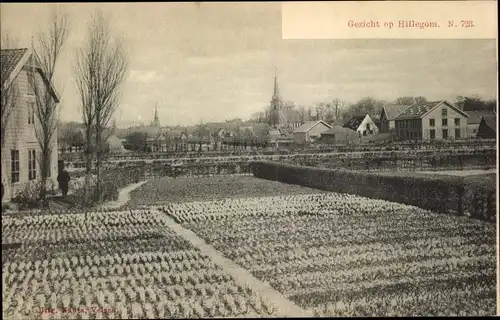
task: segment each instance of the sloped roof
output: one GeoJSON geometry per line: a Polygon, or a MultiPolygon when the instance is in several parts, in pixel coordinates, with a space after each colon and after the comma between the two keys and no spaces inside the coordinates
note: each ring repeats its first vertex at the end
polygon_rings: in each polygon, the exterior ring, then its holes
{"type": "Polygon", "coordinates": [[[329,123],[332,127],[333,128],[334,126],[338,126],[342,127],[344,123],[343,122],[341,119],[337,119],[329,123]]]}
{"type": "Polygon", "coordinates": [[[358,135],[358,133],[351,130],[351,129],[340,126],[333,126],[332,128],[320,134],[323,135],[327,135],[344,134],[351,134],[358,135]]]}
{"type": "Polygon", "coordinates": [[[407,108],[411,106],[410,105],[390,104],[385,104],[383,108],[384,111],[388,120],[393,120],[402,112],[407,108]]]}
{"type": "Polygon", "coordinates": [[[425,114],[432,110],[433,109],[443,101],[434,101],[432,102],[428,102],[420,104],[416,103],[410,106],[402,112],[395,118],[397,119],[407,119],[420,118],[425,114]]]}
{"type": "Polygon", "coordinates": [[[441,100],[439,101],[435,101],[423,103],[420,104],[416,103],[412,105],[399,114],[395,119],[399,120],[404,119],[419,119],[432,110],[438,106],[438,105],[445,104],[452,108],[461,113],[466,117],[469,116],[454,105],[445,100],[441,100]]]}
{"type": "Polygon", "coordinates": [[[329,128],[331,128],[331,126],[325,122],[321,120],[317,120],[319,121],[310,121],[305,123],[299,127],[294,130],[293,132],[298,132],[296,133],[303,132],[307,132],[317,125],[321,123],[329,128]]]}
{"type": "Polygon", "coordinates": [[[1,82],[7,81],[7,80],[21,61],[28,51],[28,48],[23,48],[19,49],[4,49],[0,50],[1,54],[0,61],[2,73],[2,77],[6,77],[1,82]]]}
{"type": "Polygon", "coordinates": [[[496,132],[497,122],[497,116],[495,115],[490,115],[488,116],[483,116],[482,119],[484,119],[485,124],[496,132]]]}
{"type": "Polygon", "coordinates": [[[343,126],[344,128],[348,128],[353,130],[357,130],[360,125],[367,115],[358,115],[350,118],[343,126]]]}
{"type": "Polygon", "coordinates": [[[468,124],[478,124],[480,123],[483,116],[495,116],[494,112],[492,111],[486,110],[484,111],[465,111],[465,112],[468,116],[468,124]]]}

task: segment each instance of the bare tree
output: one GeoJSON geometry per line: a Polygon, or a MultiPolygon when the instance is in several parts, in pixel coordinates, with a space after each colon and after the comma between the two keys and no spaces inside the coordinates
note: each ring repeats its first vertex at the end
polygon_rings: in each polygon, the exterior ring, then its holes
{"type": "Polygon", "coordinates": [[[28,81],[35,97],[35,101],[33,113],[36,119],[35,132],[41,155],[38,160],[40,166],[41,176],[40,198],[45,199],[46,195],[46,183],[50,173],[53,141],[58,122],[58,102],[52,89],[54,86],[54,76],[56,68],[62,48],[67,38],[68,32],[68,24],[67,15],[55,9],[52,12],[49,26],[45,29],[40,28],[36,38],[36,47],[30,62],[31,71],[28,77],[28,81]],[[38,77],[39,73],[44,77],[38,77]]]}
{"type": "MultiPolygon", "coordinates": [[[[303,124],[306,122],[307,114],[307,110],[305,106],[299,106],[297,110],[297,111],[299,115],[300,123],[303,124]]],[[[310,120],[309,118],[308,121],[310,120]]]]}
{"type": "Polygon", "coordinates": [[[344,101],[337,98],[335,99],[333,99],[330,105],[334,113],[335,120],[339,120],[344,108],[346,107],[347,103],[344,101]]]}
{"type": "MultiPolygon", "coordinates": [[[[0,68],[0,79],[1,87],[0,91],[1,101],[1,145],[2,149],[4,146],[6,130],[17,101],[19,97],[19,90],[15,81],[11,77],[11,72],[8,61],[8,53],[6,53],[1,55],[0,68]]],[[[18,42],[6,32],[2,31],[1,40],[1,49],[11,49],[15,47],[18,42]]]]}
{"type": "MultiPolygon", "coordinates": [[[[74,77],[79,92],[82,105],[82,116],[86,134],[86,166],[87,178],[90,174],[93,158],[96,162],[96,196],[101,197],[101,166],[105,152],[105,144],[110,133],[108,127],[119,103],[120,93],[120,87],[125,81],[128,68],[128,59],[122,42],[113,36],[109,21],[100,10],[97,10],[89,21],[87,42],[83,48],[77,51],[75,72],[74,77]]],[[[90,180],[86,179],[87,189],[90,180]]]]}
{"type": "Polygon", "coordinates": [[[1,41],[0,46],[2,50],[9,49],[13,49],[17,48],[18,44],[18,39],[12,36],[8,30],[2,29],[1,34],[1,41]]]}

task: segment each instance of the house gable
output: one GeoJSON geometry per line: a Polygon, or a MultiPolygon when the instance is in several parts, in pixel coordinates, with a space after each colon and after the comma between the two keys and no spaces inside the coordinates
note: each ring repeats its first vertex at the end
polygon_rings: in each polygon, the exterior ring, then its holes
{"type": "Polygon", "coordinates": [[[420,118],[424,118],[425,117],[430,113],[437,108],[442,106],[444,104],[448,107],[459,113],[466,118],[468,118],[468,114],[458,108],[454,105],[445,100],[443,100],[437,104],[420,117],[420,118]]]}
{"type": "Polygon", "coordinates": [[[8,64],[7,71],[10,73],[5,84],[8,88],[17,78],[23,69],[27,71],[31,68],[35,68],[37,72],[41,77],[44,83],[46,88],[49,88],[51,94],[55,102],[58,103],[60,102],[60,98],[52,84],[42,70],[40,66],[39,59],[35,52],[30,49],[25,48],[23,49],[13,49],[1,50],[2,54],[2,64],[8,64]],[[33,64],[33,57],[34,59],[34,67],[33,64]]]}

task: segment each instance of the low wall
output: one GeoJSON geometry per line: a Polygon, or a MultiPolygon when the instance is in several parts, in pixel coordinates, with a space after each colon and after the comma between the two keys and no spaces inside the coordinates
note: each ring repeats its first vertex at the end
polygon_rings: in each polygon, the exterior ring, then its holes
{"type": "Polygon", "coordinates": [[[467,212],[473,217],[488,221],[495,221],[496,212],[496,194],[495,185],[491,183],[478,181],[471,183],[462,177],[425,175],[412,175],[395,173],[391,175],[368,172],[350,171],[342,169],[329,169],[303,166],[265,161],[256,161],[251,163],[251,170],[255,177],[310,187],[335,192],[354,194],[370,198],[379,199],[411,205],[436,212],[463,215],[467,212]]]}

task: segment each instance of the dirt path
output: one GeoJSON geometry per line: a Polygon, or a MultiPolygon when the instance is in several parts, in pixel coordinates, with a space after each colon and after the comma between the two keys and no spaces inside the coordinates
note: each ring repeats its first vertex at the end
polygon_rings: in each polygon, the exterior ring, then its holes
{"type": "Polygon", "coordinates": [[[137,183],[129,185],[119,190],[119,195],[117,200],[108,202],[100,206],[101,208],[106,209],[116,209],[121,207],[127,203],[130,199],[130,194],[131,192],[144,184],[150,180],[144,180],[146,181],[141,181],[137,183]]]}
{"type": "Polygon", "coordinates": [[[251,286],[255,292],[273,305],[277,310],[276,315],[282,317],[313,317],[312,311],[305,310],[295,304],[286,298],[280,293],[274,289],[267,283],[263,282],[256,278],[248,271],[225,257],[218,251],[190,230],[183,227],[165,214],[162,214],[169,227],[180,236],[199,249],[204,254],[210,257],[214,263],[219,265],[237,281],[251,286]]]}

